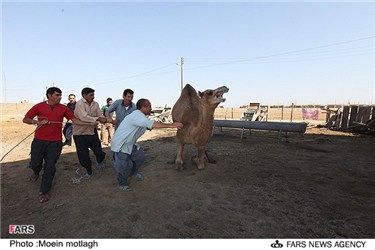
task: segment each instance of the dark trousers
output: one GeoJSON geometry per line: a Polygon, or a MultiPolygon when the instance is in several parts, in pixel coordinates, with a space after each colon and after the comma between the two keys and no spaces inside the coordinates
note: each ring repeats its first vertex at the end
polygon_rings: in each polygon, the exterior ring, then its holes
{"type": "Polygon", "coordinates": [[[41,183],[40,192],[44,194],[49,192],[51,188],[53,179],[55,175],[56,169],[55,165],[61,153],[62,147],[62,141],[50,141],[34,139],[31,145],[31,160],[29,166],[34,172],[35,174],[39,174],[43,167],[43,159],[44,161],[44,169],[41,183]]]}
{"type": "Polygon", "coordinates": [[[91,175],[92,173],[92,162],[90,158],[89,151],[90,148],[93,152],[96,158],[97,163],[98,163],[102,162],[105,158],[106,153],[102,151],[101,143],[98,136],[96,129],[94,135],[73,135],[74,140],[76,147],[77,154],[80,164],[86,169],[87,173],[91,175]]]}
{"type": "Polygon", "coordinates": [[[71,145],[72,137],[72,132],[73,126],[72,128],[72,123],[66,123],[64,127],[63,132],[64,135],[66,140],[65,140],[64,144],[71,146],[69,145],[71,145]]]}

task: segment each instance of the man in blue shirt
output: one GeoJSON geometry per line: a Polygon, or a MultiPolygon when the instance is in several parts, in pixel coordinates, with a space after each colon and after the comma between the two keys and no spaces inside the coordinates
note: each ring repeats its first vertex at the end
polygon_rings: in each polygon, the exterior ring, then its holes
{"type": "Polygon", "coordinates": [[[136,108],[135,104],[132,102],[134,94],[134,92],[130,89],[125,89],[123,93],[123,99],[119,99],[114,102],[106,109],[105,114],[104,114],[107,119],[107,121],[115,124],[115,131],[119,126],[120,124],[126,116],[133,112],[136,108]],[[111,114],[114,110],[116,113],[116,120],[114,121],[111,117],[110,112],[111,114]]]}
{"type": "Polygon", "coordinates": [[[116,174],[119,189],[125,191],[130,191],[131,189],[128,183],[128,178],[132,177],[138,180],[143,180],[144,178],[142,174],[138,172],[145,159],[145,155],[137,141],[141,136],[145,133],[146,129],[161,128],[175,128],[179,129],[183,127],[183,124],[179,122],[169,123],[164,123],[148,119],[146,116],[150,115],[152,109],[150,101],[146,99],[140,99],[137,103],[136,107],[137,109],[129,115],[125,117],[124,122],[122,122],[116,131],[112,139],[111,145],[111,149],[114,155],[116,174]]]}

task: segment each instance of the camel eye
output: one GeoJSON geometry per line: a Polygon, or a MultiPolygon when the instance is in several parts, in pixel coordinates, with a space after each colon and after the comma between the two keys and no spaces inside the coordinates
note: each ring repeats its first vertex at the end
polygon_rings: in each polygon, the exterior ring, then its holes
{"type": "Polygon", "coordinates": [[[213,91],[209,91],[207,94],[210,96],[214,95],[213,94],[213,91]]]}

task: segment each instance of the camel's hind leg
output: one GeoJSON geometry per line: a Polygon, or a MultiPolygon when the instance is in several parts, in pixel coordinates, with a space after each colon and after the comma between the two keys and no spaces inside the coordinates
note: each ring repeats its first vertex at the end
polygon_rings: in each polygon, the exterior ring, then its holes
{"type": "Polygon", "coordinates": [[[177,153],[175,163],[177,171],[178,170],[182,170],[184,169],[183,164],[183,157],[182,159],[183,155],[184,145],[182,142],[178,142],[177,149],[177,153]]]}
{"type": "Polygon", "coordinates": [[[197,168],[200,170],[203,170],[205,166],[204,159],[206,158],[204,158],[206,153],[205,146],[199,146],[198,149],[198,156],[196,161],[194,162],[197,164],[197,168]]]}

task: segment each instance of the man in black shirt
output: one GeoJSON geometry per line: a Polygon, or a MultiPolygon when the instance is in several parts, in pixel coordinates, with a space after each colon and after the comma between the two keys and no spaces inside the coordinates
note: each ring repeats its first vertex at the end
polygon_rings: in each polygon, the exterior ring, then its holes
{"type": "MultiPolygon", "coordinates": [[[[64,143],[63,144],[64,147],[69,146],[71,146],[72,138],[72,124],[71,122],[67,122],[64,127],[63,132],[64,135],[66,139],[64,143]]],[[[76,96],[73,94],[69,94],[68,98],[69,102],[68,104],[67,102],[67,106],[74,114],[74,111],[76,103],[76,96]]]]}

